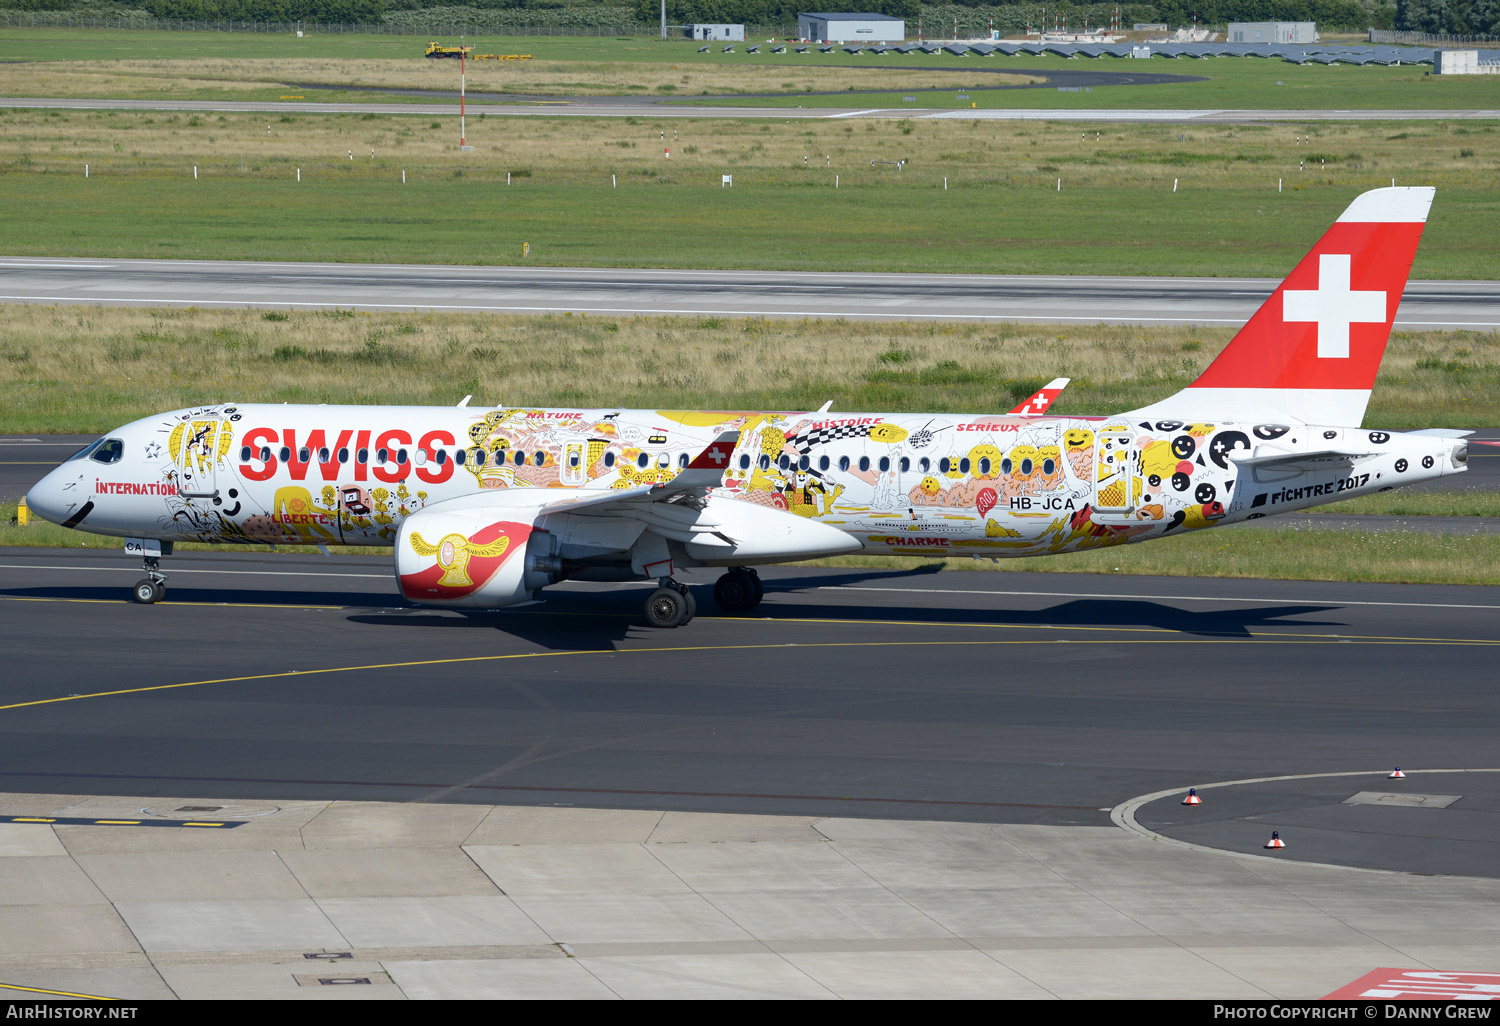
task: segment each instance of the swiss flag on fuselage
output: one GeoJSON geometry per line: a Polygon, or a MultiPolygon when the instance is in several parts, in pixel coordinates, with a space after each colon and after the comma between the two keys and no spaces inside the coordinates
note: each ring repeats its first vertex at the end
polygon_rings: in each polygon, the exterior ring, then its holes
{"type": "Polygon", "coordinates": [[[1434,194],[1430,187],[1377,189],[1359,196],[1282,283],[1192,387],[1247,389],[1372,389],[1434,194]]]}

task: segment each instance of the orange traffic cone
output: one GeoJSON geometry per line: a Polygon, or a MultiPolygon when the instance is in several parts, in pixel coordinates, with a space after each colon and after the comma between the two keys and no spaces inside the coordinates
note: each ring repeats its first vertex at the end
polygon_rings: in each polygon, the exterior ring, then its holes
{"type": "Polygon", "coordinates": [[[1188,794],[1182,802],[1183,805],[1194,806],[1202,804],[1202,800],[1198,797],[1194,788],[1190,788],[1188,794]]]}
{"type": "Polygon", "coordinates": [[[1405,779],[1405,775],[1398,766],[1396,767],[1391,774],[1389,774],[1387,779],[1405,779]]]}
{"type": "Polygon", "coordinates": [[[1272,837],[1263,847],[1267,849],[1279,849],[1285,847],[1285,843],[1280,839],[1278,831],[1273,831],[1272,837]]]}

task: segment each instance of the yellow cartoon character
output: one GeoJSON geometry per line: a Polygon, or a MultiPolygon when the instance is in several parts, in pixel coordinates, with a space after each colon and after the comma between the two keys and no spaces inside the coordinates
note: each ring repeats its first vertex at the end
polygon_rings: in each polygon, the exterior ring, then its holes
{"type": "Polygon", "coordinates": [[[971,464],[971,471],[976,478],[983,480],[993,480],[999,476],[1002,457],[1000,449],[993,445],[987,443],[974,446],[968,453],[971,464]]]}
{"type": "Polygon", "coordinates": [[[952,453],[948,458],[949,469],[944,474],[949,478],[955,480],[961,480],[967,475],[960,470],[961,458],[958,453],[952,453]]]}
{"type": "Polygon", "coordinates": [[[461,534],[455,533],[445,535],[437,545],[429,544],[418,532],[412,532],[410,542],[412,549],[418,554],[424,556],[436,556],[438,565],[445,572],[437,583],[441,586],[456,587],[470,587],[474,584],[466,571],[472,557],[492,557],[504,554],[510,545],[511,537],[503,536],[483,545],[475,545],[461,534]]]}
{"type": "Polygon", "coordinates": [[[1065,449],[1065,456],[1076,477],[1085,482],[1092,480],[1092,451],[1094,443],[1094,435],[1091,430],[1084,428],[1072,428],[1064,433],[1063,442],[1065,449]]]}

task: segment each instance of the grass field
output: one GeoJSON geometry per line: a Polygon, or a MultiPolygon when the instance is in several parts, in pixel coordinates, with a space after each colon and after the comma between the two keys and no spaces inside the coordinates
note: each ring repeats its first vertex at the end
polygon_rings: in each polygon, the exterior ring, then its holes
{"type": "MultiPolygon", "coordinates": [[[[1005,411],[1056,375],[1074,379],[1053,409],[1061,413],[1107,414],[1147,404],[1188,384],[1234,333],[1223,328],[900,323],[462,314],[386,314],[8,305],[0,308],[0,390],[12,400],[0,406],[0,432],[97,432],[163,410],[216,401],[448,405],[471,393],[478,404],[666,408],[815,409],[831,399],[838,411],[977,412],[1005,411]]],[[[1366,423],[1387,428],[1500,425],[1500,332],[1396,333],[1388,350],[1366,423]]]]}
{"type": "Polygon", "coordinates": [[[0,176],[7,208],[4,248],[10,254],[514,264],[529,241],[532,262],[548,264],[989,272],[1283,275],[1358,191],[1397,181],[1438,185],[1439,194],[1413,273],[1420,278],[1500,278],[1499,126],[1458,122],[1320,124],[1312,126],[1088,126],[968,121],[660,122],[641,119],[468,119],[472,154],[456,152],[457,119],[370,114],[330,116],[0,110],[0,176]],[[721,172],[735,175],[734,189],[720,188],[721,172]],[[906,160],[901,170],[871,160],[906,160]]]}
{"type": "MultiPolygon", "coordinates": [[[[917,105],[928,107],[1077,107],[1339,109],[1368,108],[1470,109],[1495,107],[1493,83],[1481,77],[1428,77],[1421,67],[1298,66],[1278,61],[1231,59],[1130,61],[1129,71],[1204,77],[1207,81],[1157,85],[1101,87],[1084,94],[1044,89],[975,93],[960,101],[956,91],[982,85],[989,69],[1021,75],[1048,70],[1122,70],[1126,62],[1048,57],[958,58],[947,55],[770,54],[722,53],[719,45],[700,55],[697,44],[683,40],[471,36],[476,53],[527,53],[538,63],[503,67],[504,62],[468,62],[479,82],[502,80],[517,90],[533,75],[541,92],[662,94],[712,91],[812,93],[834,68],[869,72],[892,83],[883,97],[861,97],[861,106],[903,106],[902,92],[937,74],[939,85],[953,84],[952,95],[922,95],[917,105]],[[809,68],[824,78],[799,79],[809,68]]],[[[181,76],[180,98],[246,94],[227,82],[323,81],[295,74],[298,67],[347,85],[356,78],[413,89],[447,76],[456,88],[457,70],[450,61],[430,62],[422,58],[426,37],[316,35],[305,38],[241,33],[184,33],[119,30],[0,28],[0,60],[68,61],[70,72],[107,79],[111,69],[95,66],[96,61],[172,61],[171,77],[181,76]],[[181,64],[191,61],[241,64],[232,76],[213,74],[207,82],[181,64]],[[362,62],[379,62],[387,67],[373,78],[354,69],[368,66],[362,62]],[[397,69],[410,64],[409,82],[397,69]]],[[[105,96],[153,95],[142,82],[99,82],[105,96]]],[[[845,99],[808,97],[756,102],[810,106],[848,104],[845,99]]],[[[52,72],[32,67],[31,74],[46,76],[52,72]]],[[[277,98],[261,86],[261,98],[277,98]]]]}

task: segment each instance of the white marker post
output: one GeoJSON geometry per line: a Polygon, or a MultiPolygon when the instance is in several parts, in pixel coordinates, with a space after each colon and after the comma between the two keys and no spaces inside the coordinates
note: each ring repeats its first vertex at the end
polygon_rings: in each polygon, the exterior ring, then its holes
{"type": "Polygon", "coordinates": [[[1057,180],[1057,192],[1061,193],[1060,192],[1060,185],[1061,181],[1059,177],[1057,180]]]}
{"type": "Polygon", "coordinates": [[[89,176],[89,166],[87,163],[85,166],[85,174],[86,180],[89,176]]]}
{"type": "Polygon", "coordinates": [[[300,184],[300,167],[296,169],[296,181],[300,184]]]}
{"type": "Polygon", "coordinates": [[[193,170],[193,175],[195,180],[199,179],[198,178],[198,169],[197,165],[194,165],[193,170]]]}
{"type": "Polygon", "coordinates": [[[406,170],[402,168],[402,185],[406,184],[406,170]]]}
{"type": "Polygon", "coordinates": [[[1174,178],[1173,190],[1174,194],[1177,190],[1178,184],[1178,179],[1174,178]]]}
{"type": "Polygon", "coordinates": [[[616,175],[612,174],[611,179],[612,184],[612,188],[617,187],[616,175]]]}

